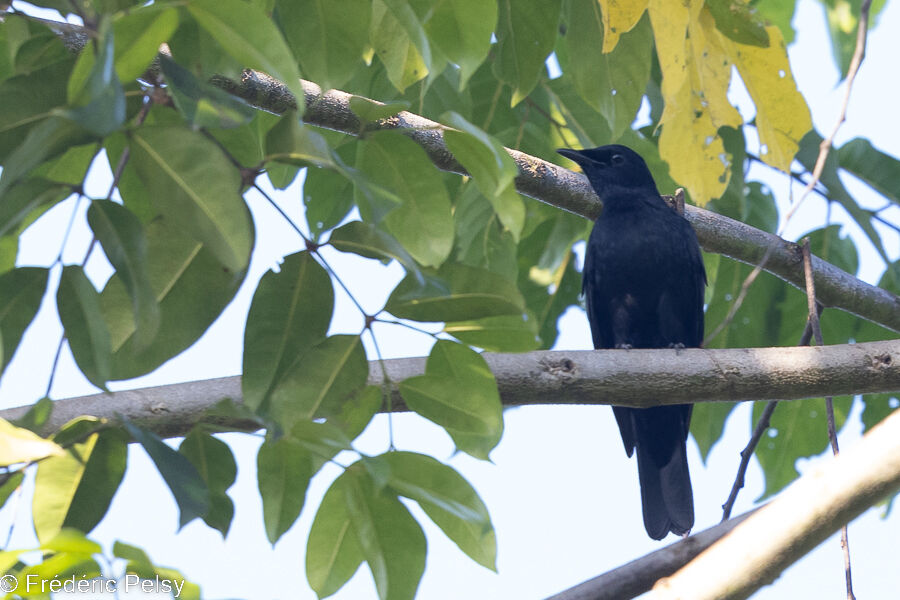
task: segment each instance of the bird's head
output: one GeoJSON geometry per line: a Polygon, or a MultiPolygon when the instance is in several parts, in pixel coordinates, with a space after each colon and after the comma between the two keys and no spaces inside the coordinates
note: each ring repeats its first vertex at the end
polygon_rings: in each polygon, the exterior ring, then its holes
{"type": "Polygon", "coordinates": [[[645,162],[641,156],[626,146],[614,144],[583,150],[558,149],[557,152],[578,164],[601,199],[605,200],[611,196],[619,194],[624,190],[635,191],[648,191],[659,194],[652,176],[645,162]]]}

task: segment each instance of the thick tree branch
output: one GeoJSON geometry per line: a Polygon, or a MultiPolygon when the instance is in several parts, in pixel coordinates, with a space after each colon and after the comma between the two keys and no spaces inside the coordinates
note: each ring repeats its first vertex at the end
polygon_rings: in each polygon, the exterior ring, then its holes
{"type": "Polygon", "coordinates": [[[553,596],[546,600],[627,600],[649,591],[658,580],[675,572],[724,536],[758,509],[754,509],[701,532],[690,536],[659,550],[650,553],[553,596]]]}
{"type": "MultiPolygon", "coordinates": [[[[896,340],[858,344],[809,347],[729,349],[693,349],[561,351],[540,351],[521,354],[483,354],[497,381],[501,399],[505,406],[543,404],[613,404],[636,407],[698,402],[791,399],[900,390],[900,342],[896,340]]],[[[206,410],[224,398],[241,401],[240,377],[224,378],[58,400],[44,433],[50,433],[79,414],[113,419],[118,413],[164,436],[182,436],[203,417],[206,410]]],[[[384,361],[390,381],[397,382],[424,373],[425,357],[384,361]]],[[[256,429],[255,425],[239,419],[216,419],[222,430],[256,429]]],[[[383,377],[379,363],[371,361],[369,383],[380,385],[383,377]]],[[[0,411],[0,417],[13,420],[24,414],[28,406],[0,411]]],[[[407,410],[394,384],[392,405],[395,411],[407,410]]]]}
{"type": "MultiPolygon", "coordinates": [[[[754,266],[758,264],[769,249],[770,253],[765,265],[766,270],[800,289],[805,289],[801,253],[798,245],[731,219],[694,206],[686,206],[686,216],[696,230],[700,243],[706,251],[718,253],[754,266]]],[[[442,133],[446,126],[405,111],[391,118],[364,126],[349,108],[350,93],[334,90],[323,92],[314,82],[302,81],[306,110],[303,118],[308,123],[354,135],[366,129],[399,129],[421,145],[438,168],[465,175],[465,170],[454,158],[444,143],[442,133]]],[[[515,187],[522,194],[593,220],[601,211],[601,204],[584,176],[567,170],[557,165],[515,150],[507,149],[520,168],[515,187]]],[[[835,307],[900,332],[900,298],[883,289],[865,283],[835,266],[813,256],[817,298],[825,307],[835,307]]],[[[239,82],[214,77],[215,84],[259,108],[279,114],[296,106],[296,100],[282,83],[263,73],[247,70],[239,82]]],[[[42,21],[60,34],[71,51],[78,51],[88,39],[77,26],[49,21],[42,21]]]]}
{"type": "Polygon", "coordinates": [[[900,411],[895,411],[866,435],[858,444],[808,472],[775,499],[671,577],[658,582],[649,598],[656,600],[733,600],[747,598],[761,587],[772,582],[782,571],[868,508],[900,489],[900,411]]]}

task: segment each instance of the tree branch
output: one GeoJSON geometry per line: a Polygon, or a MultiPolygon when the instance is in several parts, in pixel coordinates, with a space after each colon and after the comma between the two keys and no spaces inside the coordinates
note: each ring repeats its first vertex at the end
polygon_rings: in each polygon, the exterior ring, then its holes
{"type": "Polygon", "coordinates": [[[624,600],[636,597],[650,590],[656,581],[675,572],[716,542],[759,509],[757,508],[658,550],[650,553],[553,596],[546,600],[624,600]]]}
{"type": "Polygon", "coordinates": [[[730,600],[747,598],[761,587],[770,583],[786,568],[868,508],[900,489],[900,411],[896,411],[865,435],[858,444],[806,473],[775,499],[671,577],[658,582],[649,597],[653,600],[671,600],[689,598],[693,600],[730,600]]]}
{"type": "MultiPolygon", "coordinates": [[[[505,406],[544,404],[611,404],[640,407],[699,402],[792,399],[836,395],[885,392],[900,389],[900,345],[897,340],[859,344],[808,347],[727,349],[652,349],[573,351],[540,351],[521,354],[483,354],[497,381],[501,400],[505,406]]],[[[165,437],[184,435],[203,418],[205,411],[224,398],[241,401],[240,376],[231,377],[57,400],[43,433],[50,433],[72,418],[83,415],[114,419],[119,413],[165,437]]],[[[424,373],[425,358],[385,360],[387,375],[392,383],[392,406],[395,411],[407,410],[395,383],[424,373]]],[[[257,424],[236,418],[218,418],[213,421],[224,430],[256,430],[257,424]]],[[[382,385],[382,371],[377,361],[371,361],[369,384],[382,385]]],[[[18,407],[0,411],[0,417],[8,420],[20,417],[29,407],[18,407]]]]}
{"type": "MultiPolygon", "coordinates": [[[[766,270],[802,290],[805,286],[800,249],[797,244],[723,216],[694,206],[686,206],[685,215],[694,227],[702,248],[754,266],[760,263],[767,250],[771,252],[765,266],[766,270]]],[[[352,95],[338,90],[323,91],[314,82],[302,81],[305,105],[304,122],[356,136],[365,129],[398,129],[420,144],[438,168],[450,172],[466,174],[465,170],[450,153],[443,140],[444,125],[405,111],[373,124],[363,124],[350,109],[349,102],[352,95]]],[[[593,220],[603,207],[585,177],[557,165],[512,149],[507,149],[518,165],[519,174],[514,182],[519,193],[593,220]]],[[[835,307],[900,332],[900,298],[883,289],[865,283],[837,267],[813,256],[813,266],[818,299],[825,307],[835,307]]],[[[281,82],[263,73],[246,70],[239,82],[220,77],[213,78],[213,83],[261,109],[280,114],[296,106],[296,100],[281,82]]],[[[88,41],[81,28],[69,24],[40,20],[61,35],[70,50],[77,51],[88,41]]]]}

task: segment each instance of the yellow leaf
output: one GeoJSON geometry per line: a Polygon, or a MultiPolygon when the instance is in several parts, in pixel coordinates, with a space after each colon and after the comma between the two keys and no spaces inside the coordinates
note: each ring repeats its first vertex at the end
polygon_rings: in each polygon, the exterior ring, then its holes
{"type": "Polygon", "coordinates": [[[713,19],[700,1],[687,6],[679,2],[651,0],[650,11],[662,73],[662,90],[665,106],[660,122],[662,129],[659,142],[660,156],[669,164],[671,176],[690,190],[692,199],[701,206],[724,193],[730,174],[730,162],[718,133],[719,126],[739,127],[742,122],[740,115],[727,99],[727,92],[731,76],[731,63],[720,43],[713,19]]]}
{"type": "Polygon", "coordinates": [[[787,172],[796,153],[801,139],[812,127],[811,117],[807,103],[798,90],[791,71],[781,30],[774,26],[768,26],[767,30],[770,40],[769,46],[765,48],[734,43],[720,34],[719,38],[736,66],[757,108],[756,123],[760,138],[761,149],[760,154],[764,162],[783,171],[787,172]]]}
{"type": "Polygon", "coordinates": [[[601,14],[604,30],[602,49],[603,53],[611,52],[615,47],[621,34],[628,32],[638,23],[648,5],[648,0],[597,0],[601,8],[601,14]]]}
{"type": "Polygon", "coordinates": [[[65,454],[64,450],[52,441],[42,438],[29,430],[17,427],[0,418],[0,465],[7,466],[12,464],[29,462],[52,456],[59,456],[65,454]]]}

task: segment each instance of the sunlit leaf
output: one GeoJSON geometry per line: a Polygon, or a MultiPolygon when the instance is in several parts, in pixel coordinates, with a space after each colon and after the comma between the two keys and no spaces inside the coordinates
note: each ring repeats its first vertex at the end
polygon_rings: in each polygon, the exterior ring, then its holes
{"type": "Polygon", "coordinates": [[[41,461],[36,477],[33,504],[34,524],[39,540],[46,541],[59,533],[62,528],[71,527],[86,533],[92,530],[105,515],[124,475],[127,459],[127,437],[121,430],[107,429],[98,433],[93,433],[84,441],[75,444],[62,455],[41,461]]]}
{"type": "Polygon", "coordinates": [[[29,430],[14,425],[5,420],[0,419],[0,465],[5,466],[21,463],[25,463],[49,457],[64,455],[64,450],[54,442],[41,437],[29,430]]]}

